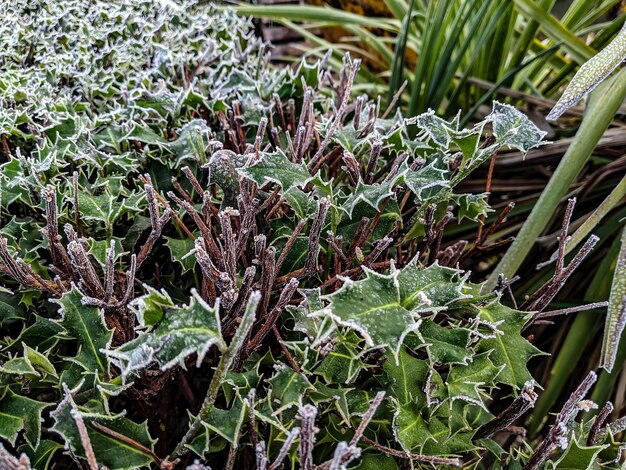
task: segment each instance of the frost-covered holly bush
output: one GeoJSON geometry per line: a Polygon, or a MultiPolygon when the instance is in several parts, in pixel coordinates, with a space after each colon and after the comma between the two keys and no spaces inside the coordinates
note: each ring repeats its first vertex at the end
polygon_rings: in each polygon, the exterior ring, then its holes
{"type": "Polygon", "coordinates": [[[617,452],[610,438],[620,427],[602,428],[603,419],[580,429],[572,422],[588,389],[584,387],[535,454],[512,425],[533,405],[536,395],[526,362],[540,353],[521,333],[530,316],[500,303],[500,290],[484,294],[457,265],[468,252],[465,241],[442,247],[442,231],[450,220],[479,220],[490,210],[485,196],[455,192],[458,183],[501,148],[510,146],[524,152],[541,144],[542,133],[516,109],[497,103],[484,121],[467,130],[428,113],[407,120],[363,96],[353,98],[351,87],[359,62],[346,59],[344,70],[336,76],[320,62],[279,70],[268,65],[265,46],[254,37],[250,23],[225,10],[169,1],[17,1],[4,6],[0,32],[3,72],[0,76],[1,163],[0,314],[0,435],[13,454],[25,454],[20,462],[0,447],[0,463],[10,468],[138,467],[184,468],[195,460],[215,468],[402,468],[429,466],[537,467],[580,458],[611,460],[617,452]]]}

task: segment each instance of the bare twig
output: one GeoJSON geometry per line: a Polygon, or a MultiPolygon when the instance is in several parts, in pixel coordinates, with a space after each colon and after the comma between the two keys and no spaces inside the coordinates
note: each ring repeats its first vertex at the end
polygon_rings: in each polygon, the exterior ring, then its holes
{"type": "MultiPolygon", "coordinates": [[[[19,459],[10,454],[5,448],[1,442],[0,445],[0,468],[6,470],[31,470],[30,459],[23,453],[20,455],[19,459]]],[[[4,134],[2,137],[4,138],[4,134]]]]}
{"type": "Polygon", "coordinates": [[[344,59],[344,65],[350,68],[350,72],[348,76],[341,100],[340,106],[334,114],[331,122],[325,136],[317,150],[307,165],[310,169],[315,167],[318,160],[323,154],[326,147],[332,138],[335,132],[341,123],[349,100],[351,96],[352,88],[353,83],[360,66],[361,60],[359,59],[351,60],[348,53],[344,59]]]}
{"type": "Polygon", "coordinates": [[[592,426],[588,434],[587,442],[587,446],[591,447],[596,444],[597,439],[600,435],[600,430],[613,410],[614,408],[612,402],[607,402],[601,410],[596,417],[592,426]]]}
{"type": "Polygon", "coordinates": [[[82,445],[86,455],[87,461],[91,470],[98,470],[98,466],[90,439],[83,419],[72,397],[71,392],[66,384],[63,382],[63,388],[71,409],[70,413],[76,424],[82,445]]]}
{"type": "Polygon", "coordinates": [[[280,469],[285,458],[291,447],[297,438],[300,434],[300,427],[293,427],[287,435],[285,440],[281,448],[277,457],[271,465],[270,464],[269,470],[276,470],[280,469]]]}
{"type": "Polygon", "coordinates": [[[299,412],[301,423],[299,451],[300,461],[300,468],[303,470],[314,470],[313,455],[313,451],[315,440],[315,436],[319,430],[315,426],[315,421],[318,411],[315,406],[308,404],[301,407],[299,412]]]}
{"type": "Polygon", "coordinates": [[[519,396],[515,398],[511,404],[497,417],[479,428],[474,437],[476,439],[488,438],[500,431],[508,427],[516,420],[533,407],[537,399],[537,395],[534,391],[534,384],[531,382],[527,382],[524,387],[519,396]]]}
{"type": "Polygon", "coordinates": [[[549,456],[557,447],[565,448],[567,445],[567,439],[565,435],[567,431],[567,426],[572,419],[576,416],[581,409],[579,405],[587,394],[597,378],[595,372],[590,371],[586,377],[568,399],[561,410],[556,417],[555,423],[544,440],[538,446],[524,468],[524,470],[536,470],[549,456]]]}

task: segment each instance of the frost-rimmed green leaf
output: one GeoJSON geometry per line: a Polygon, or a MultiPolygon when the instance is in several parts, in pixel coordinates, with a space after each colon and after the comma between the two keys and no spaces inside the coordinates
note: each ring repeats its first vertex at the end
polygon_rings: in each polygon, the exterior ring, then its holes
{"type": "Polygon", "coordinates": [[[494,101],[491,114],[487,116],[487,120],[491,122],[494,134],[498,139],[502,139],[509,147],[515,148],[525,153],[534,148],[549,143],[542,140],[546,133],[538,128],[529,118],[512,106],[494,101]]]}
{"type": "Polygon", "coordinates": [[[163,371],[178,364],[184,367],[184,360],[191,354],[197,354],[196,364],[199,367],[209,349],[214,345],[224,352],[226,345],[222,338],[218,313],[218,306],[210,307],[194,290],[189,305],[185,307],[171,308],[166,311],[163,319],[152,331],[141,334],[138,338],[115,349],[105,349],[106,354],[119,366],[123,376],[143,369],[156,362],[163,371]]]}
{"type": "Polygon", "coordinates": [[[123,413],[112,415],[106,414],[104,410],[83,408],[79,407],[75,412],[70,402],[70,397],[66,396],[51,414],[54,422],[51,430],[60,435],[64,441],[66,448],[71,450],[74,454],[84,458],[85,453],[74,414],[79,414],[83,421],[97,461],[101,465],[105,465],[112,469],[124,470],[140,468],[150,465],[153,460],[152,455],[125,440],[118,437],[120,435],[133,440],[151,451],[155,442],[149,434],[147,423],[138,424],[125,417],[123,413]]]}
{"type": "Polygon", "coordinates": [[[478,307],[477,319],[484,321],[489,325],[489,331],[484,338],[480,340],[475,349],[479,352],[491,352],[489,358],[496,367],[504,367],[498,377],[498,381],[512,386],[516,388],[522,388],[525,382],[533,379],[527,368],[527,362],[533,357],[542,353],[521,335],[521,331],[528,319],[528,314],[515,310],[503,305],[496,299],[484,306],[478,307]]]}
{"type": "Polygon", "coordinates": [[[328,307],[313,314],[314,316],[329,317],[339,324],[353,329],[363,336],[368,346],[375,348],[384,347],[392,351],[397,360],[398,353],[406,335],[415,330],[420,326],[413,313],[402,306],[400,296],[400,288],[398,282],[399,270],[389,275],[380,274],[367,268],[363,268],[367,279],[360,281],[347,280],[339,290],[325,298],[330,301],[328,307]]]}
{"type": "Polygon", "coordinates": [[[273,407],[275,407],[274,413],[278,413],[293,406],[302,405],[305,392],[313,388],[308,379],[302,374],[297,372],[283,364],[280,364],[276,366],[276,372],[268,381],[271,391],[269,397],[273,407]]]}
{"type": "Polygon", "coordinates": [[[102,351],[109,348],[114,332],[106,327],[101,310],[97,307],[83,304],[84,296],[74,285],[71,290],[66,292],[59,300],[52,300],[60,306],[61,319],[58,323],[64,328],[69,336],[76,339],[79,345],[79,354],[70,359],[88,372],[97,371],[102,374],[109,374],[109,363],[107,357],[102,351]]]}
{"type": "Polygon", "coordinates": [[[42,411],[52,405],[15,394],[10,389],[6,389],[0,401],[0,437],[2,437],[14,445],[20,431],[25,430],[24,437],[33,449],[37,449],[39,444],[41,435],[42,411]]]}
{"type": "Polygon", "coordinates": [[[261,159],[252,165],[238,170],[240,174],[256,182],[257,184],[262,185],[268,182],[273,182],[278,184],[285,190],[294,187],[303,187],[312,178],[310,173],[304,163],[292,163],[283,152],[279,150],[274,152],[265,152],[261,154],[261,159]]]}

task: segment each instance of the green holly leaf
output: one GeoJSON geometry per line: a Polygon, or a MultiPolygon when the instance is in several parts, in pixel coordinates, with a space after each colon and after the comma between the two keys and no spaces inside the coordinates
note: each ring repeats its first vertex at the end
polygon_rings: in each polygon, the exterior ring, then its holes
{"type": "Polygon", "coordinates": [[[321,363],[314,371],[321,375],[327,383],[331,384],[333,383],[350,384],[356,379],[364,368],[364,364],[360,354],[360,349],[359,344],[362,340],[352,331],[349,331],[344,334],[338,334],[334,341],[336,347],[325,356],[321,363]]]}
{"type": "Polygon", "coordinates": [[[330,302],[327,308],[313,314],[314,316],[329,317],[338,324],[355,330],[364,338],[368,346],[374,348],[384,347],[392,351],[397,360],[398,352],[407,334],[417,329],[418,324],[412,312],[402,305],[398,280],[399,271],[395,271],[389,275],[379,274],[367,268],[363,267],[367,278],[358,282],[347,280],[340,289],[324,298],[330,302]]]}
{"type": "Polygon", "coordinates": [[[328,337],[335,329],[332,320],[327,317],[319,317],[312,314],[324,308],[324,304],[321,298],[321,292],[319,288],[315,289],[300,289],[299,292],[303,295],[303,299],[298,306],[287,306],[287,310],[292,316],[294,320],[294,331],[298,331],[307,335],[310,339],[315,340],[328,337]]]}
{"type": "Polygon", "coordinates": [[[304,219],[310,217],[315,213],[316,207],[315,201],[306,193],[297,187],[293,186],[281,193],[286,202],[294,211],[300,219],[304,219]]]}
{"type": "Polygon", "coordinates": [[[211,135],[211,129],[203,119],[194,119],[184,124],[178,133],[178,138],[162,146],[178,157],[178,162],[185,159],[195,160],[200,155],[205,155],[211,135]]]}
{"type": "Polygon", "coordinates": [[[470,334],[470,330],[456,325],[452,325],[447,328],[429,318],[423,320],[417,333],[422,343],[426,348],[431,364],[466,364],[468,360],[472,357],[472,352],[469,348],[470,334]]]}
{"type": "Polygon", "coordinates": [[[10,389],[6,389],[5,393],[0,400],[0,436],[7,440],[14,446],[20,431],[24,430],[24,438],[32,448],[36,450],[39,445],[41,433],[42,411],[51,404],[41,402],[13,393],[10,389]]]}
{"type": "Polygon", "coordinates": [[[353,468],[356,470],[399,470],[398,465],[392,456],[386,455],[381,453],[379,454],[368,454],[362,455],[356,467],[353,468]]]}
{"type": "Polygon", "coordinates": [[[0,372],[11,375],[23,375],[33,377],[42,377],[42,374],[57,377],[56,371],[54,367],[47,357],[23,343],[23,355],[20,357],[15,357],[5,362],[0,367],[0,372]]]}
{"type": "Polygon", "coordinates": [[[429,364],[425,361],[414,357],[409,354],[405,348],[401,348],[397,361],[388,360],[384,363],[383,368],[384,373],[390,387],[390,395],[401,405],[412,403],[419,407],[426,406],[426,396],[424,390],[428,374],[430,370],[429,364]]]}
{"type": "Polygon", "coordinates": [[[449,427],[447,417],[429,416],[428,411],[413,403],[399,406],[394,416],[393,425],[396,437],[404,449],[409,452],[414,452],[429,455],[448,456],[474,450],[476,446],[471,442],[472,433],[466,432],[452,433],[449,427]]]}
{"type": "Polygon", "coordinates": [[[394,188],[404,181],[404,175],[409,170],[405,169],[401,171],[394,178],[382,183],[366,184],[359,180],[355,189],[351,191],[347,198],[340,207],[348,216],[351,220],[354,209],[361,201],[366,203],[374,209],[378,210],[383,200],[394,195],[394,188]]]}
{"type": "Polygon", "coordinates": [[[501,367],[502,371],[498,376],[498,381],[518,389],[522,388],[525,382],[533,379],[527,368],[527,362],[533,357],[542,352],[521,336],[521,331],[526,322],[528,317],[526,313],[514,310],[499,303],[498,298],[484,306],[476,307],[478,310],[477,317],[479,321],[483,321],[490,325],[486,337],[480,340],[476,347],[477,352],[491,352],[489,358],[496,367],[501,367]]]}
{"type": "Polygon", "coordinates": [[[98,464],[108,467],[113,470],[134,469],[149,466],[153,460],[151,453],[147,452],[137,446],[129,445],[127,440],[119,437],[121,435],[138,443],[146,449],[153,450],[154,442],[149,433],[147,423],[138,424],[123,416],[123,414],[111,415],[104,413],[100,406],[94,409],[79,406],[75,412],[66,396],[51,414],[54,424],[51,429],[62,437],[65,443],[65,447],[81,458],[86,458],[75,417],[76,413],[82,418],[98,464]]]}
{"type": "Polygon", "coordinates": [[[567,448],[561,457],[555,462],[549,462],[547,468],[551,469],[566,470],[593,470],[600,468],[596,461],[598,454],[608,447],[608,445],[601,445],[589,446],[581,445],[576,437],[572,437],[567,448]]]}
{"type": "Polygon", "coordinates": [[[237,447],[241,431],[241,427],[246,419],[248,414],[248,403],[247,399],[243,399],[237,394],[230,409],[221,409],[213,407],[206,420],[203,421],[203,425],[208,435],[216,433],[225,439],[235,447],[237,447]]]}
{"type": "Polygon", "coordinates": [[[487,193],[482,194],[464,194],[460,195],[456,194],[451,195],[451,199],[458,205],[458,216],[459,222],[466,218],[473,221],[479,221],[481,217],[486,217],[489,212],[493,212],[487,201],[487,193]]]}
{"type": "Polygon", "coordinates": [[[330,302],[327,307],[310,315],[317,317],[331,317],[335,323],[356,330],[366,341],[367,345],[373,348],[385,347],[391,351],[397,360],[399,349],[407,335],[419,327],[418,318],[429,312],[436,312],[444,309],[453,302],[467,297],[461,293],[466,277],[461,276],[459,271],[434,264],[426,269],[420,269],[416,262],[411,262],[401,270],[395,270],[389,275],[380,274],[363,267],[367,279],[359,281],[348,281],[337,291],[322,298],[330,302]]]}
{"type": "Polygon", "coordinates": [[[20,296],[7,292],[0,291],[0,326],[5,326],[26,318],[27,312],[23,305],[20,304],[20,296]]]}
{"type": "Polygon", "coordinates": [[[53,462],[53,458],[58,451],[63,449],[63,445],[51,440],[46,440],[41,441],[37,449],[33,449],[30,445],[26,444],[19,447],[18,452],[26,454],[30,461],[32,469],[43,470],[47,470],[53,462]]]}
{"type": "Polygon", "coordinates": [[[27,357],[15,357],[10,359],[3,363],[0,367],[0,372],[8,375],[25,376],[29,378],[39,377],[39,374],[34,368],[30,362],[27,357]]]}
{"type": "Polygon", "coordinates": [[[269,396],[271,403],[277,405],[277,409],[273,413],[278,413],[293,406],[299,406],[303,404],[303,397],[307,390],[312,390],[313,386],[304,375],[293,370],[285,365],[275,365],[277,370],[273,377],[268,380],[271,390],[269,396]]]}
{"type": "Polygon", "coordinates": [[[467,365],[456,365],[452,366],[445,382],[447,389],[449,401],[461,400],[478,405],[486,409],[481,394],[486,392],[488,388],[495,387],[498,375],[500,374],[504,366],[496,367],[489,358],[489,353],[476,354],[467,365]]]}
{"type": "Polygon", "coordinates": [[[194,249],[194,241],[190,238],[179,239],[168,237],[164,237],[166,241],[166,245],[170,251],[172,259],[181,266],[183,274],[195,268],[196,264],[196,260],[195,256],[188,256],[190,252],[194,249]]]}
{"type": "Polygon", "coordinates": [[[12,344],[13,348],[17,343],[24,343],[32,347],[37,347],[39,351],[47,352],[58,343],[59,339],[57,335],[64,332],[64,328],[57,322],[37,315],[33,315],[34,321],[32,324],[22,330],[17,338],[12,344]]]}
{"type": "Polygon", "coordinates": [[[241,175],[254,181],[259,185],[263,185],[267,182],[273,182],[279,184],[284,191],[296,186],[303,187],[311,179],[311,175],[304,163],[292,163],[280,149],[279,151],[269,153],[265,152],[261,154],[261,159],[252,166],[238,170],[241,175]]]}
{"type": "Polygon", "coordinates": [[[546,134],[546,131],[541,131],[529,118],[512,106],[494,101],[491,114],[487,116],[486,120],[492,123],[493,130],[493,134],[504,144],[512,148],[515,148],[526,154],[530,149],[549,143],[541,141],[546,134]]]}
{"type": "Polygon", "coordinates": [[[441,163],[442,153],[437,160],[432,161],[426,166],[418,170],[408,170],[404,176],[404,181],[413,194],[415,194],[417,201],[423,203],[433,198],[441,192],[450,188],[450,172],[445,168],[440,168],[443,164],[441,163]]]}
{"type": "Polygon", "coordinates": [[[159,291],[147,285],[143,285],[147,291],[146,294],[133,300],[130,305],[134,310],[138,321],[141,326],[154,326],[162,320],[164,313],[167,308],[174,307],[174,303],[165,290],[159,291]]]}
{"type": "Polygon", "coordinates": [[[437,116],[436,115],[434,110],[431,109],[426,112],[412,118],[406,120],[406,124],[411,125],[415,125],[421,130],[425,131],[432,141],[439,146],[446,148],[448,148],[452,140],[452,136],[456,134],[457,126],[453,123],[447,121],[437,116]]]}
{"type": "Polygon", "coordinates": [[[464,274],[458,270],[440,266],[437,262],[425,268],[421,268],[415,259],[400,271],[398,277],[400,296],[403,305],[406,309],[424,311],[429,310],[434,311],[440,310],[454,302],[467,298],[463,291],[469,273],[464,274]]]}
{"type": "Polygon", "coordinates": [[[209,307],[194,289],[189,306],[171,308],[167,310],[161,323],[149,332],[142,334],[137,338],[115,349],[106,349],[106,353],[116,364],[120,369],[124,377],[133,372],[141,370],[156,362],[163,371],[178,364],[184,367],[184,360],[192,354],[197,354],[197,367],[199,367],[209,349],[215,345],[223,352],[226,346],[221,334],[220,323],[217,307],[209,307]]]}
{"type": "Polygon", "coordinates": [[[84,296],[74,285],[71,290],[67,292],[58,300],[51,300],[60,306],[59,312],[61,316],[61,320],[57,322],[65,331],[68,336],[77,340],[79,347],[78,355],[70,359],[85,370],[91,372],[97,371],[101,374],[109,374],[109,363],[107,357],[102,351],[108,348],[111,343],[113,332],[106,327],[102,313],[98,307],[83,305],[82,301],[84,296]]]}

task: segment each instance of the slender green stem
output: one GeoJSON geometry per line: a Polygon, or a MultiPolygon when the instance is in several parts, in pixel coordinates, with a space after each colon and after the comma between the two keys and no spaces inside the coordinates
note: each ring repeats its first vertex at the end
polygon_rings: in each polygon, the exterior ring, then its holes
{"type": "Polygon", "coordinates": [[[622,179],[609,195],[592,213],[576,231],[572,236],[570,240],[566,245],[565,252],[566,255],[570,253],[575,247],[585,239],[607,214],[623,201],[624,197],[626,197],[626,175],[622,179]]]}
{"type": "Polygon", "coordinates": [[[608,127],[626,96],[626,69],[622,69],[616,76],[609,80],[593,93],[593,100],[589,105],[575,139],[565,154],[515,240],[486,283],[483,289],[487,292],[495,287],[500,272],[508,278],[513,277],[531,249],[536,240],[552,218],[558,205],[573,181],[584,166],[599,140],[608,127]]]}
{"type": "MultiPolygon", "coordinates": [[[[609,301],[609,306],[606,319],[603,342],[600,361],[600,367],[604,368],[606,371],[611,372],[616,363],[616,357],[624,325],[624,321],[626,290],[626,226],[622,232],[620,253],[618,257],[611,289],[609,301]]],[[[620,369],[623,364],[619,363],[620,369]]]]}
{"type": "Polygon", "coordinates": [[[240,325],[235,333],[227,350],[222,356],[215,371],[200,411],[194,419],[187,432],[171,455],[166,459],[170,462],[186,454],[189,450],[186,446],[194,439],[201,429],[203,421],[207,419],[209,414],[213,407],[221,386],[227,373],[242,347],[251,329],[255,319],[256,312],[261,296],[259,292],[252,292],[240,325]]]}

